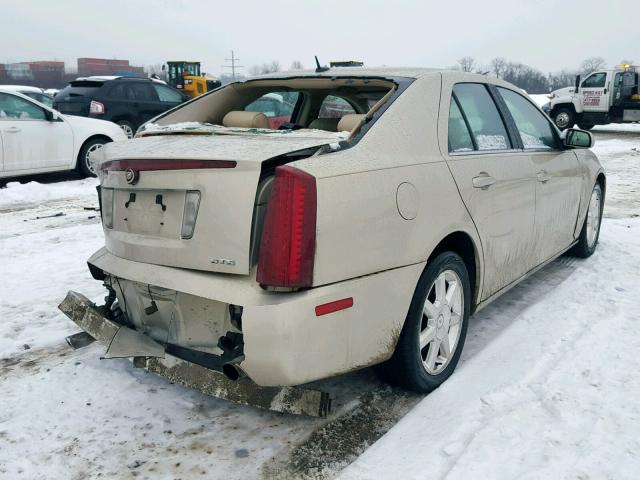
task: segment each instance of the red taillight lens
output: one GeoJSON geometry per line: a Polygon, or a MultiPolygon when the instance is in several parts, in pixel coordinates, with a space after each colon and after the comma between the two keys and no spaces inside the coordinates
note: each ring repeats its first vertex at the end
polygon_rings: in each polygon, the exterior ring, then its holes
{"type": "Polygon", "coordinates": [[[296,288],[308,287],[312,286],[315,249],[317,201],[315,178],[307,173],[290,166],[276,167],[275,178],[266,213],[261,241],[256,281],[265,286],[296,288]]]}

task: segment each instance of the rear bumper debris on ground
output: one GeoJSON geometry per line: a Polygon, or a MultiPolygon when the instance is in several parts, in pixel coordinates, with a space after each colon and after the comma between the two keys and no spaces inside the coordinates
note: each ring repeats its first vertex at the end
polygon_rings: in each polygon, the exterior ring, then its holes
{"type": "MultiPolygon", "coordinates": [[[[89,336],[101,343],[110,346],[116,336],[126,335],[129,342],[134,344],[129,351],[136,365],[171,381],[194,389],[206,394],[238,403],[289,414],[326,417],[331,409],[331,399],[328,393],[300,387],[260,387],[247,378],[232,380],[215,371],[165,353],[163,346],[150,338],[118,324],[104,316],[96,306],[83,295],[70,291],[59,306],[60,310],[79,326],[89,336]]],[[[68,343],[73,347],[75,343],[84,346],[92,343],[85,337],[76,334],[68,338],[68,343]]],[[[121,356],[107,354],[102,358],[116,358],[121,356]]]]}

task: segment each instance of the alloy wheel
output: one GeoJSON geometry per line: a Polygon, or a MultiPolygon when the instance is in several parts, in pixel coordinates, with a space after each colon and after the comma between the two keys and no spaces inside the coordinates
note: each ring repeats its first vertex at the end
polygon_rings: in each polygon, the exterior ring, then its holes
{"type": "Polygon", "coordinates": [[[423,366],[428,374],[437,375],[445,369],[455,354],[462,326],[464,307],[464,297],[462,283],[457,273],[452,270],[446,270],[440,273],[430,288],[423,309],[423,315],[419,340],[423,366]]]}
{"type": "Polygon", "coordinates": [[[126,135],[128,139],[132,139],[134,135],[134,132],[132,128],[127,124],[121,124],[119,125],[126,135]]]}

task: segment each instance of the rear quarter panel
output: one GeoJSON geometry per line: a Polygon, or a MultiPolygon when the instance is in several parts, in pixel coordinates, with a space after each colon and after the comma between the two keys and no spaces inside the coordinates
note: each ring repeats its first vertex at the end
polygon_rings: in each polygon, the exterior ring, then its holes
{"type": "Polygon", "coordinates": [[[437,129],[441,82],[440,73],[418,78],[388,109],[356,146],[335,154],[303,160],[294,164],[317,177],[318,207],[314,285],[321,285],[425,261],[436,246],[447,234],[457,231],[465,231],[476,241],[475,229],[459,195],[448,168],[438,148],[437,129]]]}

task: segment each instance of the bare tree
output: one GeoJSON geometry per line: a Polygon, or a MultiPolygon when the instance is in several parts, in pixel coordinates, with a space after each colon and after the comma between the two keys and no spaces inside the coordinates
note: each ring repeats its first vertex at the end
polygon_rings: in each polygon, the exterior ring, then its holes
{"type": "Polygon", "coordinates": [[[506,59],[502,57],[496,57],[490,62],[491,71],[495,76],[499,78],[503,78],[507,68],[507,63],[508,63],[506,59]]]}
{"type": "Polygon", "coordinates": [[[475,69],[476,64],[475,60],[471,57],[469,56],[465,56],[457,61],[458,64],[463,72],[471,72],[475,69]]]}
{"type": "Polygon", "coordinates": [[[584,60],[581,65],[580,69],[583,74],[588,74],[593,72],[597,70],[604,69],[606,66],[606,62],[604,58],[600,57],[591,57],[584,60]]]}
{"type": "Polygon", "coordinates": [[[254,77],[259,75],[262,74],[262,66],[260,65],[254,65],[250,67],[249,68],[248,70],[251,77],[254,77]]]}
{"type": "Polygon", "coordinates": [[[280,63],[276,60],[272,60],[269,64],[265,64],[263,67],[263,73],[271,73],[280,71],[281,69],[280,63]]]}
{"type": "Polygon", "coordinates": [[[297,60],[294,60],[291,65],[290,69],[293,70],[300,70],[304,69],[304,67],[301,61],[297,60]]]}

